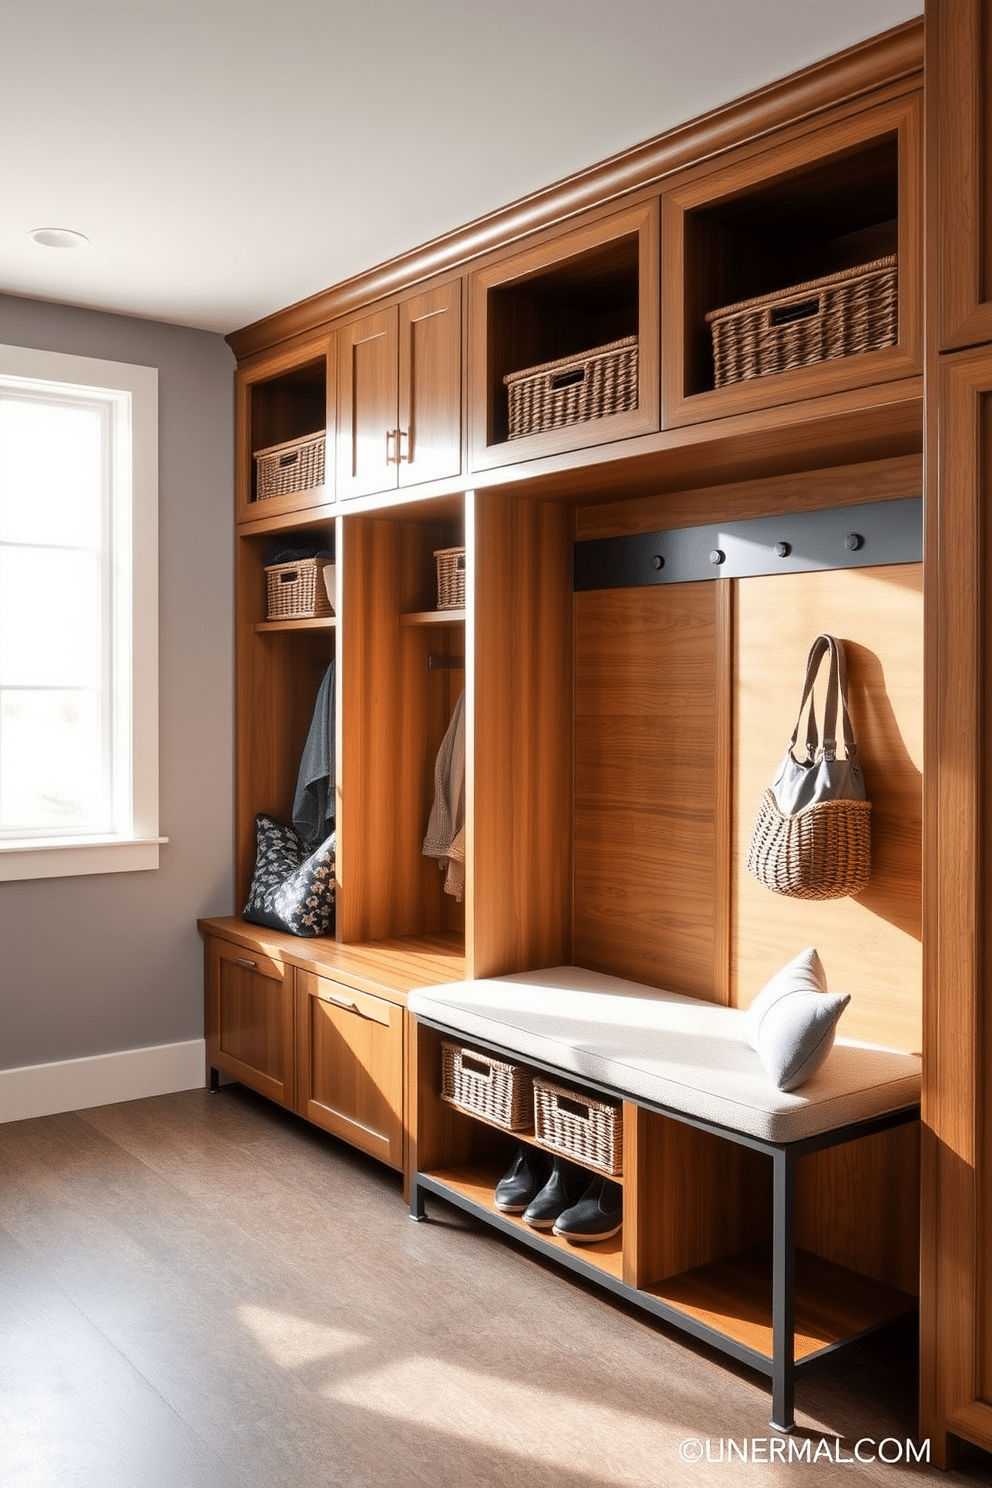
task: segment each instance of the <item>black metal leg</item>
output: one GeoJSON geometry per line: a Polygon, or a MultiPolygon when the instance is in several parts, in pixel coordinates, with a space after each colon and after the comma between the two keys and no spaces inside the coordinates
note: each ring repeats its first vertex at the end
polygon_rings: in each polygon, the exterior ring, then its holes
{"type": "Polygon", "coordinates": [[[220,1088],[220,1077],[219,1070],[211,1066],[209,1070],[208,1089],[210,1093],[218,1093],[220,1088]]]}
{"type": "Polygon", "coordinates": [[[794,1413],[795,1351],[794,1329],[795,1319],[795,1201],[796,1159],[788,1149],[780,1149],[773,1154],[773,1256],[772,1301],[773,1323],[772,1426],[778,1431],[791,1432],[795,1425],[794,1413]]]}
{"type": "Polygon", "coordinates": [[[414,1177],[411,1181],[410,1190],[409,1215],[410,1219],[418,1222],[426,1219],[426,1212],[423,1192],[414,1177]]]}

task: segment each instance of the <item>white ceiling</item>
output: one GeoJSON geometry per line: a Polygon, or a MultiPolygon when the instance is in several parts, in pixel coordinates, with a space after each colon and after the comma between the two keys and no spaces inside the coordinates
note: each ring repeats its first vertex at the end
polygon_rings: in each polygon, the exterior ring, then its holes
{"type": "Polygon", "coordinates": [[[504,0],[497,6],[459,0],[51,0],[0,0],[0,290],[228,332],[798,68],[921,13],[923,0],[612,0],[504,0]],[[38,227],[69,227],[88,235],[89,245],[71,251],[39,247],[27,235],[38,227]]]}

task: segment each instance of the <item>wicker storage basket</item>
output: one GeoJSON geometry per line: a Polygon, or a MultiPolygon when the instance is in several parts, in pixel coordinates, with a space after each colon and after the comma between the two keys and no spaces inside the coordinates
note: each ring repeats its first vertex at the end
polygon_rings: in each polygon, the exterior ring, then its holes
{"type": "Polygon", "coordinates": [[[301,438],[286,442],[255,453],[256,469],[256,500],[262,500],[312,489],[323,485],[325,480],[325,430],[301,438]]]}
{"type": "Polygon", "coordinates": [[[506,375],[503,379],[508,391],[510,440],[636,408],[638,398],[638,337],[630,336],[571,358],[565,358],[506,375]]]}
{"type": "Polygon", "coordinates": [[[465,547],[456,547],[433,552],[437,562],[438,610],[463,608],[465,604],[465,547]]]}
{"type": "Polygon", "coordinates": [[[708,312],[706,319],[712,331],[716,387],[895,344],[898,334],[897,260],[894,254],[874,261],[781,291],[708,312]]]}
{"type": "Polygon", "coordinates": [[[532,1078],[528,1071],[518,1066],[500,1061],[489,1055],[442,1041],[442,1099],[469,1113],[483,1118],[491,1123],[510,1131],[529,1132],[533,1129],[533,1101],[532,1078]]]}
{"type": "Polygon", "coordinates": [[[534,1133],[542,1145],[578,1163],[611,1175],[622,1174],[622,1108],[534,1076],[534,1133]]]}
{"type": "Polygon", "coordinates": [[[765,790],[747,857],[747,870],[768,889],[786,896],[808,900],[824,900],[858,894],[867,884],[871,874],[870,801],[846,799],[822,802],[790,816],[779,810],[773,790],[765,790]]]}
{"type": "Polygon", "coordinates": [[[269,620],[323,618],[334,614],[323,578],[323,569],[333,561],[329,558],[315,557],[266,567],[267,591],[267,612],[269,620]]]}

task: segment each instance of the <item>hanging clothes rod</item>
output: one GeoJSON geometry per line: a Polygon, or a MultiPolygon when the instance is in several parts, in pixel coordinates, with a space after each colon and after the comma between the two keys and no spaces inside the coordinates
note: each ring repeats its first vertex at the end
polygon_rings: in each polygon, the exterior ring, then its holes
{"type": "Polygon", "coordinates": [[[430,653],[427,658],[428,670],[443,669],[459,669],[464,668],[464,656],[430,653]]]}

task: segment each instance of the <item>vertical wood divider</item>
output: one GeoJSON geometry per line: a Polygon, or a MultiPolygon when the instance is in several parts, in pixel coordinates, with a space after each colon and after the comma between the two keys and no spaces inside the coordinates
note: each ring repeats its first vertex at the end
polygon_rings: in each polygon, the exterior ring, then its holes
{"type": "Polygon", "coordinates": [[[715,583],[715,628],[717,652],[714,679],[715,691],[715,868],[713,966],[714,1001],[727,1006],[731,1001],[731,955],[734,901],[734,699],[735,667],[734,662],[737,579],[715,583]]]}

